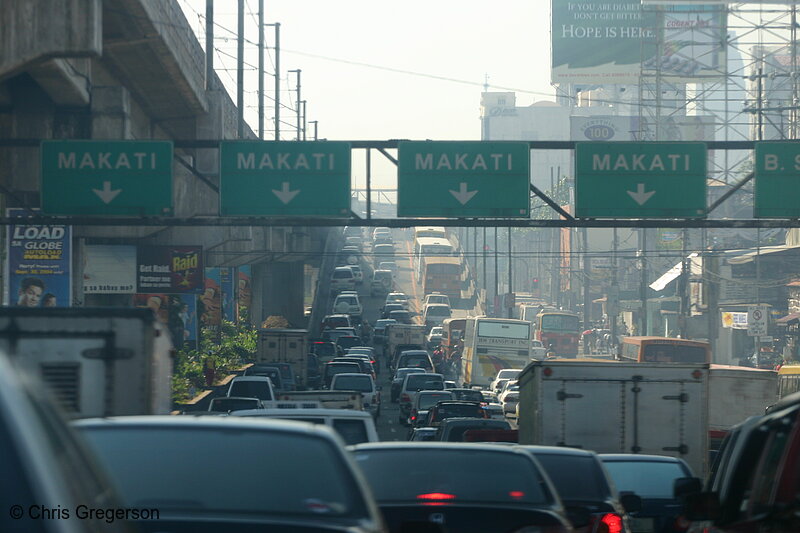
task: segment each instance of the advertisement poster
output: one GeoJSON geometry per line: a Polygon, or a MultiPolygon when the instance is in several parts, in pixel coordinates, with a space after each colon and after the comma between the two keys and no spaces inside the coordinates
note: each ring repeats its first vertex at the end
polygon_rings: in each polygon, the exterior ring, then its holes
{"type": "Polygon", "coordinates": [[[197,312],[199,319],[200,328],[211,328],[218,332],[221,325],[222,315],[222,302],[220,270],[217,266],[212,268],[205,268],[205,280],[203,293],[199,296],[197,306],[197,312]]]}
{"type": "MultiPolygon", "coordinates": [[[[72,302],[71,283],[71,227],[60,225],[25,225],[20,223],[8,226],[7,243],[7,265],[5,295],[5,305],[32,307],[70,307],[72,302]]],[[[9,217],[25,217],[31,210],[11,208],[6,211],[9,217]]]]}
{"type": "Polygon", "coordinates": [[[175,349],[190,348],[197,348],[197,328],[196,295],[134,294],[133,299],[134,307],[151,309],[159,321],[166,325],[171,337],[175,349]]]}
{"type": "Polygon", "coordinates": [[[653,11],[643,11],[639,1],[623,0],[551,0],[552,16],[552,82],[557,83],[596,83],[601,84],[636,83],[640,74],[642,57],[649,58],[656,55],[655,39],[656,17],[653,11]]]}
{"type": "Polygon", "coordinates": [[[644,59],[642,66],[645,70],[656,69],[661,71],[662,79],[672,82],[690,83],[700,78],[723,78],[726,74],[726,11],[722,6],[700,5],[673,5],[661,10],[658,17],[658,30],[661,34],[662,47],[658,53],[644,59]]]}
{"type": "Polygon", "coordinates": [[[137,265],[136,246],[128,245],[88,245],[84,247],[83,262],[83,290],[85,294],[129,294],[136,292],[136,279],[137,265]]]}
{"type": "Polygon", "coordinates": [[[249,312],[252,300],[252,269],[251,265],[244,265],[237,268],[238,285],[237,298],[237,320],[242,321],[249,321],[249,312]]]}
{"type": "Polygon", "coordinates": [[[713,116],[663,116],[660,120],[660,128],[653,120],[646,117],[623,115],[608,115],[580,116],[572,115],[570,119],[570,132],[571,140],[580,141],[705,141],[714,139],[715,129],[715,121],[713,116]]]}
{"type": "Polygon", "coordinates": [[[197,246],[139,246],[137,253],[137,293],[155,294],[164,293],[169,294],[202,293],[204,289],[203,276],[202,248],[197,246]]]}
{"type": "Polygon", "coordinates": [[[222,294],[222,316],[225,320],[232,321],[236,321],[235,311],[236,269],[232,267],[220,267],[220,282],[222,294]]]}

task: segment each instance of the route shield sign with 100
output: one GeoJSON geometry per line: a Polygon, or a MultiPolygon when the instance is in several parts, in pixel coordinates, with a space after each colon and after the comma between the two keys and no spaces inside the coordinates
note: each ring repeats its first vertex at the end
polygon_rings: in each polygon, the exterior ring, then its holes
{"type": "Polygon", "coordinates": [[[173,147],[170,141],[53,140],[41,142],[41,178],[42,212],[51,215],[85,215],[160,216],[172,214],[172,169],[173,147]]]}
{"type": "Polygon", "coordinates": [[[528,218],[530,211],[530,151],[527,143],[516,142],[446,141],[405,141],[398,144],[398,217],[445,217],[528,218]]]}
{"type": "Polygon", "coordinates": [[[706,182],[707,152],[705,143],[689,142],[589,142],[577,143],[575,152],[576,168],[576,216],[582,218],[704,218],[706,214],[706,182]]]}
{"type": "Polygon", "coordinates": [[[755,147],[755,153],[754,216],[758,218],[800,218],[800,144],[795,141],[789,142],[756,142],[755,147]]]}
{"type": "Polygon", "coordinates": [[[351,145],[346,142],[322,141],[299,142],[293,141],[225,141],[220,144],[220,214],[230,216],[320,216],[341,217],[350,215],[351,145]]]}

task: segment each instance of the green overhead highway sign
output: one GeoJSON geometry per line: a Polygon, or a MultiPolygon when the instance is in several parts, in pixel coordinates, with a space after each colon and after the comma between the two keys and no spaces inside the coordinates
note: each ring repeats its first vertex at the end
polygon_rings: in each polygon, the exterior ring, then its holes
{"type": "Polygon", "coordinates": [[[172,214],[172,165],[173,147],[170,141],[53,140],[41,142],[41,200],[43,213],[54,215],[139,215],[160,216],[172,214]]]}
{"type": "Polygon", "coordinates": [[[755,154],[754,217],[759,218],[800,218],[800,144],[796,141],[789,142],[756,142],[755,147],[755,154]]]}
{"type": "Polygon", "coordinates": [[[702,218],[706,216],[706,178],[707,152],[705,144],[692,142],[588,142],[577,143],[575,152],[576,170],[576,216],[580,218],[702,218]]]}
{"type": "Polygon", "coordinates": [[[320,141],[305,142],[287,141],[223,141],[220,150],[220,214],[235,216],[322,216],[341,217],[350,215],[351,147],[348,142],[320,141]]]}
{"type": "Polygon", "coordinates": [[[530,211],[530,151],[527,143],[515,142],[402,141],[398,145],[398,217],[439,217],[460,218],[467,217],[528,218],[530,211]]]}

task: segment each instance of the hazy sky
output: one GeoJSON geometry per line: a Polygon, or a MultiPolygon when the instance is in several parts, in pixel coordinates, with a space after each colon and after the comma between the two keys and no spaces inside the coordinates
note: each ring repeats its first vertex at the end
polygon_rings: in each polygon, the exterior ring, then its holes
{"type": "MultiPolygon", "coordinates": [[[[549,0],[407,0],[401,3],[378,0],[265,0],[265,23],[281,22],[282,103],[294,108],[296,76],[285,71],[301,68],[301,98],[307,100],[308,120],[318,120],[320,138],[356,140],[411,139],[480,139],[479,104],[485,74],[491,86],[518,89],[518,105],[528,105],[535,100],[552,99],[553,91],[549,83],[549,0]],[[350,64],[346,61],[464,81],[468,84],[350,64]]],[[[236,55],[235,35],[217,27],[215,66],[235,69],[235,60],[223,54],[236,55]]],[[[216,0],[215,21],[231,30],[236,31],[236,0],[216,0]]],[[[199,30],[204,23],[189,7],[204,15],[206,0],[179,0],[192,27],[199,30]]],[[[257,106],[257,77],[254,69],[246,70],[247,105],[257,106]]],[[[266,58],[266,96],[273,98],[273,49],[266,58]]],[[[287,140],[294,138],[294,112],[284,108],[281,113],[287,140]]],[[[258,42],[256,17],[246,14],[246,39],[258,42]]],[[[219,72],[230,92],[235,87],[236,71],[219,72]]],[[[256,108],[247,108],[246,118],[252,129],[258,129],[256,108]]],[[[246,43],[247,62],[257,66],[257,48],[246,43]]],[[[266,126],[272,135],[272,102],[267,99],[266,126]]],[[[259,0],[246,0],[246,12],[256,12],[259,0]]],[[[266,28],[268,46],[274,46],[274,28],[266,28]]]]}

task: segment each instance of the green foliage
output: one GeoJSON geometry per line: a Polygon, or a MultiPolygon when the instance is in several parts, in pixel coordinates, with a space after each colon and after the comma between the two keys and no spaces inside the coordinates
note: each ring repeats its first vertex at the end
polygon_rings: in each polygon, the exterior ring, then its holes
{"type": "Polygon", "coordinates": [[[177,352],[172,380],[173,402],[187,402],[200,390],[207,388],[204,368],[209,367],[215,370],[215,380],[225,376],[253,359],[256,350],[257,330],[245,322],[238,324],[224,320],[220,328],[203,328],[201,334],[200,350],[182,349],[177,352]]]}

